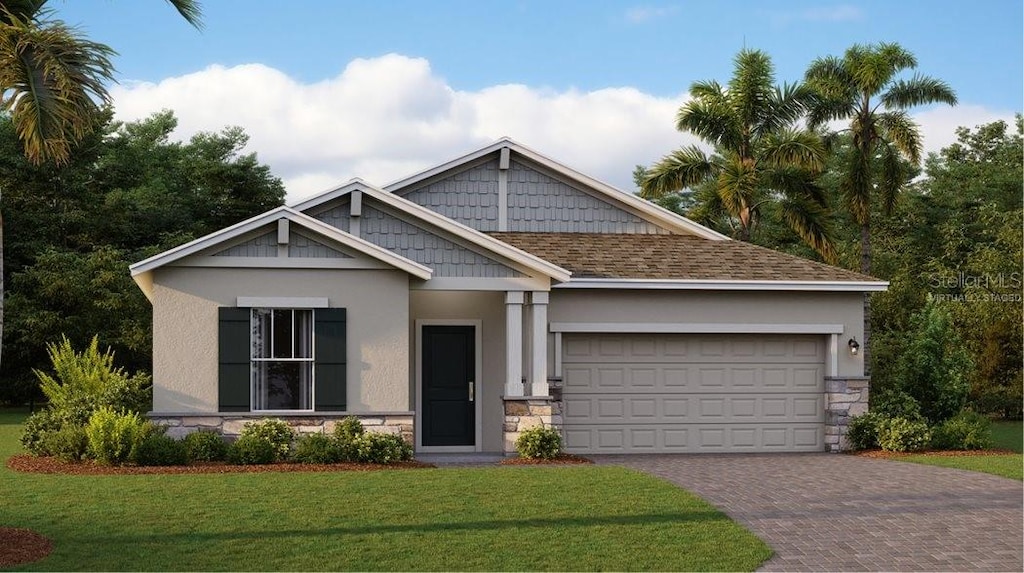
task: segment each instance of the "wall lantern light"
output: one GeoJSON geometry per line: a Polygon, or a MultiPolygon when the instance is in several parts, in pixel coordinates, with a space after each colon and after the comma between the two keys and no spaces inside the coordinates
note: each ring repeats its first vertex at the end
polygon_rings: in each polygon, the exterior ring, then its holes
{"type": "Polygon", "coordinates": [[[848,343],[851,355],[857,356],[860,349],[860,345],[855,338],[851,338],[848,343]]]}

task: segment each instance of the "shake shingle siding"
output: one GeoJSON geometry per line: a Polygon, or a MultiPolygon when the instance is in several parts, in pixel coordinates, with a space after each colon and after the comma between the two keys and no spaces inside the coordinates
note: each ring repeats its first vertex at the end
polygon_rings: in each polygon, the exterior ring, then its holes
{"type": "Polygon", "coordinates": [[[278,248],[276,231],[272,231],[214,254],[215,256],[251,257],[276,257],[278,248]]]}
{"type": "Polygon", "coordinates": [[[483,231],[498,231],[498,161],[495,159],[454,174],[446,178],[409,192],[400,193],[404,198],[473,228],[483,231]]]}
{"type": "Polygon", "coordinates": [[[333,259],[348,258],[353,258],[348,255],[317,241],[299,233],[292,233],[290,239],[288,247],[288,256],[300,258],[329,258],[333,259]]]}
{"type": "Polygon", "coordinates": [[[601,200],[520,162],[512,161],[508,184],[508,228],[510,232],[534,232],[663,234],[668,232],[623,209],[601,200]]]}
{"type": "Polygon", "coordinates": [[[524,276],[518,271],[435,234],[373,207],[364,206],[361,225],[361,237],[366,240],[402,256],[432,268],[436,277],[506,278],[524,276]]]}

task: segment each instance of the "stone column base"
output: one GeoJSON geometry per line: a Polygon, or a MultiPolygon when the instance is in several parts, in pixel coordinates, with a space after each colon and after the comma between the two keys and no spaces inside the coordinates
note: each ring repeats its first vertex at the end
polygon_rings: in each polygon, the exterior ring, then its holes
{"type": "Polygon", "coordinates": [[[506,456],[516,455],[515,443],[521,432],[537,426],[553,428],[560,430],[562,422],[561,402],[549,396],[533,396],[517,397],[504,397],[503,451],[506,456]]]}
{"type": "Polygon", "coordinates": [[[826,405],[825,440],[827,451],[832,452],[840,452],[848,449],[849,445],[846,437],[850,418],[865,413],[868,409],[870,378],[859,376],[846,376],[844,377],[826,377],[826,405]]]}

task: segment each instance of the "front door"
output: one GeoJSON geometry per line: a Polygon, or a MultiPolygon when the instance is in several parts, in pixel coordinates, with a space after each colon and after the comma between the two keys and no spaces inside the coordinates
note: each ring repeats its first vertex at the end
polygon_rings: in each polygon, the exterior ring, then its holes
{"type": "Polygon", "coordinates": [[[475,446],[476,423],[475,416],[475,370],[475,326],[423,325],[422,337],[422,446],[475,446]]]}

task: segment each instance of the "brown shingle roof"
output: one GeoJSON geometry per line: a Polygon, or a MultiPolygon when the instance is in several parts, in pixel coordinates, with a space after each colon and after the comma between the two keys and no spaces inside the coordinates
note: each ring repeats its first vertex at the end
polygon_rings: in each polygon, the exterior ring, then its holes
{"type": "Polygon", "coordinates": [[[491,236],[571,271],[574,278],[740,280],[787,281],[833,281],[854,282],[879,280],[872,277],[739,241],[716,241],[685,235],[670,235],[494,232],[491,236]]]}

